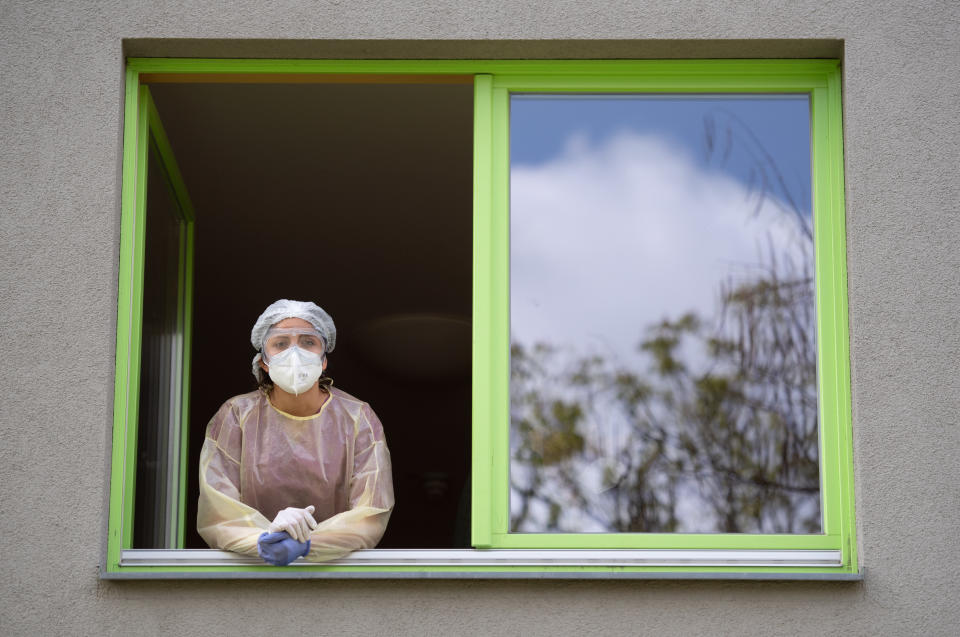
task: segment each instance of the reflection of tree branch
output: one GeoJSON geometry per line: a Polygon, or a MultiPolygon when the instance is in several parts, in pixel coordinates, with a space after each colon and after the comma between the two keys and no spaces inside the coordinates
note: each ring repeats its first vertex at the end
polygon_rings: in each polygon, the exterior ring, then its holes
{"type": "MultiPolygon", "coordinates": [[[[589,435],[575,434],[584,440],[578,451],[549,466],[529,465],[536,481],[549,480],[550,491],[514,482],[514,492],[521,501],[511,526],[519,530],[529,518],[529,501],[534,497],[553,511],[577,515],[613,530],[674,531],[684,522],[676,517],[679,489],[696,486],[713,509],[721,531],[743,531],[748,517],[756,527],[782,531],[813,526],[810,515],[817,515],[818,476],[816,434],[816,398],[805,387],[815,388],[815,362],[804,318],[795,318],[797,301],[807,297],[804,282],[782,280],[771,265],[771,276],[750,288],[743,286],[726,292],[723,315],[735,320],[734,340],[702,329],[696,321],[664,322],[651,331],[656,374],[646,379],[593,362],[578,366],[576,390],[563,390],[565,404],[579,404],[589,435]],[[680,342],[688,336],[702,338],[715,354],[712,373],[699,377],[675,359],[680,342]],[[602,494],[586,497],[581,464],[607,468],[602,494]],[[621,417],[628,426],[619,437],[606,442],[604,430],[621,417]],[[727,377],[715,366],[726,358],[737,363],[739,372],[727,377]],[[813,498],[805,516],[796,515],[796,497],[813,498]],[[605,448],[619,442],[620,452],[608,457],[605,448]],[[780,316],[794,317],[784,323],[780,316]]],[[[535,393],[525,396],[515,388],[516,405],[526,404],[531,418],[526,426],[559,433],[568,430],[546,412],[553,387],[565,387],[564,372],[527,387],[535,393]]],[[[522,438],[514,459],[535,458],[522,438]]],[[[529,369],[550,370],[548,355],[529,369]]]]}
{"type": "Polygon", "coordinates": [[[610,354],[572,359],[558,346],[513,344],[511,355],[511,498],[517,498],[511,521],[511,530],[580,530],[586,522],[614,531],[650,531],[807,532],[820,530],[818,420],[812,233],[771,156],[752,132],[742,135],[742,122],[732,121],[718,135],[716,121],[710,120],[706,147],[727,161],[735,140],[748,139],[745,151],[755,160],[751,171],[761,198],[779,187],[802,231],[792,236],[802,244],[799,259],[777,254],[771,235],[758,250],[758,261],[739,282],[728,276],[719,287],[719,318],[713,326],[690,314],[649,326],[639,348],[652,364],[646,375],[629,368],[610,354]],[[682,354],[683,343],[701,343],[709,356],[705,369],[697,370],[682,354]],[[542,509],[531,502],[545,505],[550,520],[543,520],[542,509]]]}
{"type": "MultiPolygon", "coordinates": [[[[512,494],[520,495],[523,501],[521,514],[514,517],[511,521],[511,532],[516,532],[521,530],[522,524],[529,512],[529,504],[530,500],[537,500],[545,504],[549,507],[561,506],[563,504],[551,499],[547,495],[532,488],[522,488],[511,480],[510,486],[512,494]]],[[[577,511],[586,515],[602,526],[608,525],[608,518],[594,513],[590,510],[589,504],[585,499],[579,498],[577,504],[581,508],[577,511]]]]}
{"type": "Polygon", "coordinates": [[[726,482],[731,482],[749,485],[765,489],[775,489],[775,490],[809,494],[819,494],[819,485],[801,485],[785,483],[765,478],[761,476],[744,476],[739,472],[732,468],[718,470],[715,475],[701,474],[697,476],[702,479],[709,478],[718,478],[726,482]]]}
{"type": "MultiPolygon", "coordinates": [[[[735,124],[737,129],[746,136],[748,143],[743,146],[746,153],[754,160],[753,164],[759,171],[759,177],[762,184],[756,209],[754,215],[758,214],[766,193],[774,190],[767,176],[767,171],[771,172],[780,192],[788,204],[785,210],[795,218],[804,235],[812,241],[812,230],[806,222],[803,214],[773,156],[753,130],[737,115],[726,109],[716,109],[716,111],[735,124]]],[[[725,128],[727,143],[721,163],[726,164],[732,152],[734,133],[734,126],[727,125],[725,128]]],[[[712,140],[717,126],[713,114],[704,116],[705,138],[712,140]]],[[[714,147],[712,141],[707,141],[707,155],[709,159],[714,147]]],[[[755,178],[752,167],[749,183],[753,184],[755,178]]],[[[773,203],[782,209],[785,209],[775,198],[773,203]]]]}

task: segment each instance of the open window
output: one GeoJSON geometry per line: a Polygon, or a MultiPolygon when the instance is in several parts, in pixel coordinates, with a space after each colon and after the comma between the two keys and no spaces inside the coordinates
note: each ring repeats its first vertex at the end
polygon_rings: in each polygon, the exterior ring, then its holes
{"type": "Polygon", "coordinates": [[[124,227],[123,259],[132,265],[127,275],[140,281],[142,285],[130,286],[129,313],[119,319],[140,326],[139,337],[118,342],[118,353],[126,348],[126,356],[117,360],[127,364],[117,375],[127,393],[124,411],[116,416],[140,423],[123,441],[125,482],[129,487],[120,510],[134,523],[123,526],[125,544],[171,549],[183,546],[187,510],[185,494],[189,413],[190,363],[192,330],[194,221],[193,206],[150,93],[144,88],[139,90],[140,114],[135,122],[138,138],[144,141],[137,146],[137,163],[145,167],[126,190],[139,214],[124,227]]]}
{"type": "Polygon", "coordinates": [[[838,70],[835,62],[281,62],[130,60],[128,82],[117,387],[108,574],[219,573],[379,576],[408,573],[567,576],[751,573],[763,577],[855,577],[838,70]],[[394,465],[397,505],[381,546],[329,564],[298,564],[279,570],[206,548],[195,534],[196,458],[208,418],[227,397],[251,389],[249,326],[262,308],[278,297],[314,299],[332,313],[340,335],[329,369],[337,385],[371,403],[384,423],[394,465]],[[166,298],[180,356],[151,355],[150,306],[166,298]],[[157,189],[179,204],[179,253],[159,234],[157,189]]]}

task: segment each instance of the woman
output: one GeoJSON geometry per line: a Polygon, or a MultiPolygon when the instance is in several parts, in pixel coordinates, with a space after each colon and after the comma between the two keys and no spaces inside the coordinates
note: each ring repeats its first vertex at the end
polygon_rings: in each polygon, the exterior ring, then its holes
{"type": "Polygon", "coordinates": [[[390,460],[381,424],[369,405],[332,386],[332,379],[321,376],[327,365],[326,354],[334,349],[336,332],[331,316],[312,302],[278,300],[266,309],[252,328],[251,342],[258,351],[253,360],[253,372],[260,386],[257,391],[233,397],[222,406],[209,423],[200,460],[200,488],[197,530],[211,547],[260,556],[270,564],[285,565],[302,555],[312,562],[339,558],[354,550],[374,547],[382,536],[394,503],[390,460]]]}

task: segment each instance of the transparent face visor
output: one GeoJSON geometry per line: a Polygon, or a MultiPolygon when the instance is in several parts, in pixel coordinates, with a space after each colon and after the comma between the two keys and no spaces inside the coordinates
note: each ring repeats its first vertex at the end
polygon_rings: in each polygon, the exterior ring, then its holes
{"type": "Polygon", "coordinates": [[[279,328],[275,327],[268,330],[265,336],[262,351],[264,362],[269,364],[271,359],[281,354],[292,346],[296,346],[302,350],[313,353],[322,357],[325,353],[325,343],[321,335],[316,330],[307,328],[279,328]]]}

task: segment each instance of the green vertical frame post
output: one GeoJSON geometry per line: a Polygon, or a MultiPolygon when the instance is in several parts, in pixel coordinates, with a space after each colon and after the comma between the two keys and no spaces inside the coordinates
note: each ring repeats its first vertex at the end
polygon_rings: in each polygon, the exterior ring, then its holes
{"type": "Polygon", "coordinates": [[[858,570],[854,522],[852,456],[852,432],[849,357],[848,315],[843,178],[842,112],[839,64],[835,63],[825,74],[825,84],[811,91],[811,110],[814,200],[816,302],[818,319],[818,375],[821,419],[820,444],[822,481],[824,486],[823,515],[825,533],[837,538],[843,555],[842,560],[852,573],[858,570]]]}
{"type": "Polygon", "coordinates": [[[851,572],[859,572],[859,562],[856,539],[853,460],[852,401],[850,371],[848,294],[847,287],[844,164],[842,120],[841,69],[839,62],[834,62],[831,70],[826,73],[826,87],[820,90],[818,103],[825,114],[821,141],[824,151],[822,168],[826,174],[822,179],[823,195],[822,222],[830,228],[829,246],[825,246],[824,260],[830,264],[832,312],[823,322],[830,321],[829,327],[834,333],[833,361],[823,361],[825,365],[831,364],[832,377],[827,380],[833,383],[835,404],[830,408],[836,427],[832,441],[836,447],[836,509],[838,531],[842,541],[843,563],[848,565],[851,572]]]}
{"type": "Polygon", "coordinates": [[[491,520],[491,535],[495,548],[500,542],[496,539],[509,531],[510,511],[510,441],[509,434],[510,412],[510,233],[510,149],[509,145],[510,113],[509,92],[495,82],[492,93],[492,190],[493,194],[491,212],[493,216],[494,246],[490,268],[496,292],[497,303],[490,306],[489,311],[493,328],[489,345],[492,350],[495,419],[490,422],[492,447],[494,458],[490,486],[493,509],[491,520]]]}
{"type": "Polygon", "coordinates": [[[192,363],[194,270],[194,248],[195,244],[194,231],[194,223],[192,219],[186,223],[184,229],[183,248],[185,252],[183,263],[184,271],[182,279],[182,300],[183,304],[182,315],[182,359],[183,363],[181,397],[181,433],[179,453],[181,460],[179,467],[179,493],[180,513],[178,523],[176,543],[179,548],[184,547],[186,531],[187,483],[189,451],[191,370],[192,363]]]}
{"type": "Polygon", "coordinates": [[[492,274],[495,232],[493,227],[491,175],[492,171],[492,79],[490,75],[479,75],[475,77],[474,100],[473,263],[472,376],[472,457],[471,488],[471,540],[474,547],[483,548],[491,546],[490,531],[493,508],[489,486],[493,470],[494,455],[489,427],[484,425],[495,420],[493,407],[496,403],[493,390],[495,379],[492,351],[486,344],[492,339],[493,326],[487,318],[488,309],[497,302],[492,274]]]}
{"type": "Polygon", "coordinates": [[[137,71],[128,68],[126,75],[124,112],[120,246],[120,257],[118,277],[118,314],[117,319],[113,433],[107,561],[108,571],[118,568],[122,549],[132,547],[137,441],[137,425],[139,393],[144,262],[146,179],[149,127],[147,110],[139,107],[148,89],[140,86],[137,71]]]}

